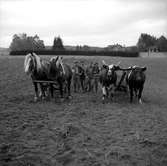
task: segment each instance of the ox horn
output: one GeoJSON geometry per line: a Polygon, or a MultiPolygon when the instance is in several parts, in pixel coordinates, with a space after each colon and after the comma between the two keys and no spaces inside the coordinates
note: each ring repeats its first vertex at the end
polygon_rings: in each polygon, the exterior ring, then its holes
{"type": "Polygon", "coordinates": [[[115,65],[118,66],[121,64],[121,61],[120,61],[115,65]]]}
{"type": "Polygon", "coordinates": [[[120,60],[119,63],[118,61],[115,65],[114,63],[114,66],[119,66],[121,62],[120,60]]]}
{"type": "Polygon", "coordinates": [[[108,65],[103,59],[102,61],[103,65],[109,66],[108,65]]]}
{"type": "Polygon", "coordinates": [[[147,67],[141,67],[142,71],[146,71],[147,69],[147,67]]]}

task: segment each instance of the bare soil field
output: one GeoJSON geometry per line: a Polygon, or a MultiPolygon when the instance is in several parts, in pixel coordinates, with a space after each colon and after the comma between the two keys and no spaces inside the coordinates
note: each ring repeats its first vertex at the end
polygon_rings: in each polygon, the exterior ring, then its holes
{"type": "MultiPolygon", "coordinates": [[[[132,65],[136,65],[147,66],[146,76],[147,77],[143,93],[143,104],[141,105],[134,101],[131,105],[129,102],[129,94],[122,92],[117,92],[114,97],[114,100],[103,105],[100,98],[102,97],[101,88],[97,93],[72,93],[73,99],[61,102],[58,97],[56,100],[33,102],[34,90],[30,78],[24,72],[23,67],[24,57],[18,57],[0,56],[0,165],[5,166],[166,166],[167,164],[167,58],[124,58],[102,57],[74,57],[72,56],[64,57],[64,61],[72,65],[74,59],[81,59],[88,63],[91,61],[96,61],[101,62],[102,58],[108,63],[116,63],[120,61],[123,68],[132,65]]],[[[50,59],[49,55],[42,58],[50,59]]]]}

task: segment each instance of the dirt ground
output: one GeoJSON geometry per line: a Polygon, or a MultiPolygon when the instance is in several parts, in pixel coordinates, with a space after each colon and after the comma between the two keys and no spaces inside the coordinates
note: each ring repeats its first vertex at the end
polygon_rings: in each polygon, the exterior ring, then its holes
{"type": "MultiPolygon", "coordinates": [[[[136,65],[147,66],[146,74],[147,78],[143,94],[143,104],[141,105],[134,101],[131,105],[129,102],[129,97],[127,93],[121,92],[117,92],[114,97],[114,100],[102,105],[101,100],[102,94],[100,89],[97,93],[72,93],[73,98],[62,102],[58,97],[56,100],[33,102],[34,90],[30,78],[25,75],[23,68],[24,57],[0,57],[0,165],[5,166],[166,166],[167,164],[167,75],[166,71],[167,63],[167,58],[122,58],[100,57],[77,57],[77,59],[84,60],[86,64],[92,61],[96,61],[101,62],[102,58],[108,63],[116,63],[121,60],[121,66],[126,67],[132,65],[136,65]]],[[[64,57],[65,62],[71,64],[76,58],[72,56],[64,57]]],[[[49,55],[42,58],[50,59],[49,55]]]]}

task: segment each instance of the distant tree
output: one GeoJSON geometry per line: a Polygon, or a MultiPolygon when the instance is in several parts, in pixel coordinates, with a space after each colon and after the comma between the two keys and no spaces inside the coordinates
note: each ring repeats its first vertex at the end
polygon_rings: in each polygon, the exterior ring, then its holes
{"type": "Polygon", "coordinates": [[[82,50],[82,46],[78,45],[76,47],[76,51],[81,51],[82,50]]]}
{"type": "Polygon", "coordinates": [[[27,34],[23,33],[21,34],[17,34],[13,35],[13,38],[11,43],[10,46],[11,51],[15,51],[28,50],[41,50],[45,48],[43,40],[40,40],[39,36],[38,35],[32,36],[27,36],[27,34]]]}
{"type": "Polygon", "coordinates": [[[163,36],[161,36],[161,37],[157,39],[157,43],[156,44],[160,51],[167,51],[167,39],[163,36]]]}
{"type": "Polygon", "coordinates": [[[139,38],[137,44],[137,48],[138,46],[139,51],[145,51],[150,47],[156,45],[156,43],[157,39],[155,37],[148,34],[142,33],[139,38]]]}
{"type": "Polygon", "coordinates": [[[82,48],[83,51],[89,51],[90,49],[91,48],[87,45],[84,45],[82,48]]]}
{"type": "Polygon", "coordinates": [[[62,39],[59,37],[55,37],[54,40],[52,49],[55,50],[65,50],[62,39]]]}

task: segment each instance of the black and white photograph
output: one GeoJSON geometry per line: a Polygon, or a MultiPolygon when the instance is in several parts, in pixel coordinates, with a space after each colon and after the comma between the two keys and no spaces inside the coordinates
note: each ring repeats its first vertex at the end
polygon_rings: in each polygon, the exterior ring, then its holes
{"type": "Polygon", "coordinates": [[[167,166],[167,0],[162,0],[0,0],[0,166],[167,166]]]}

